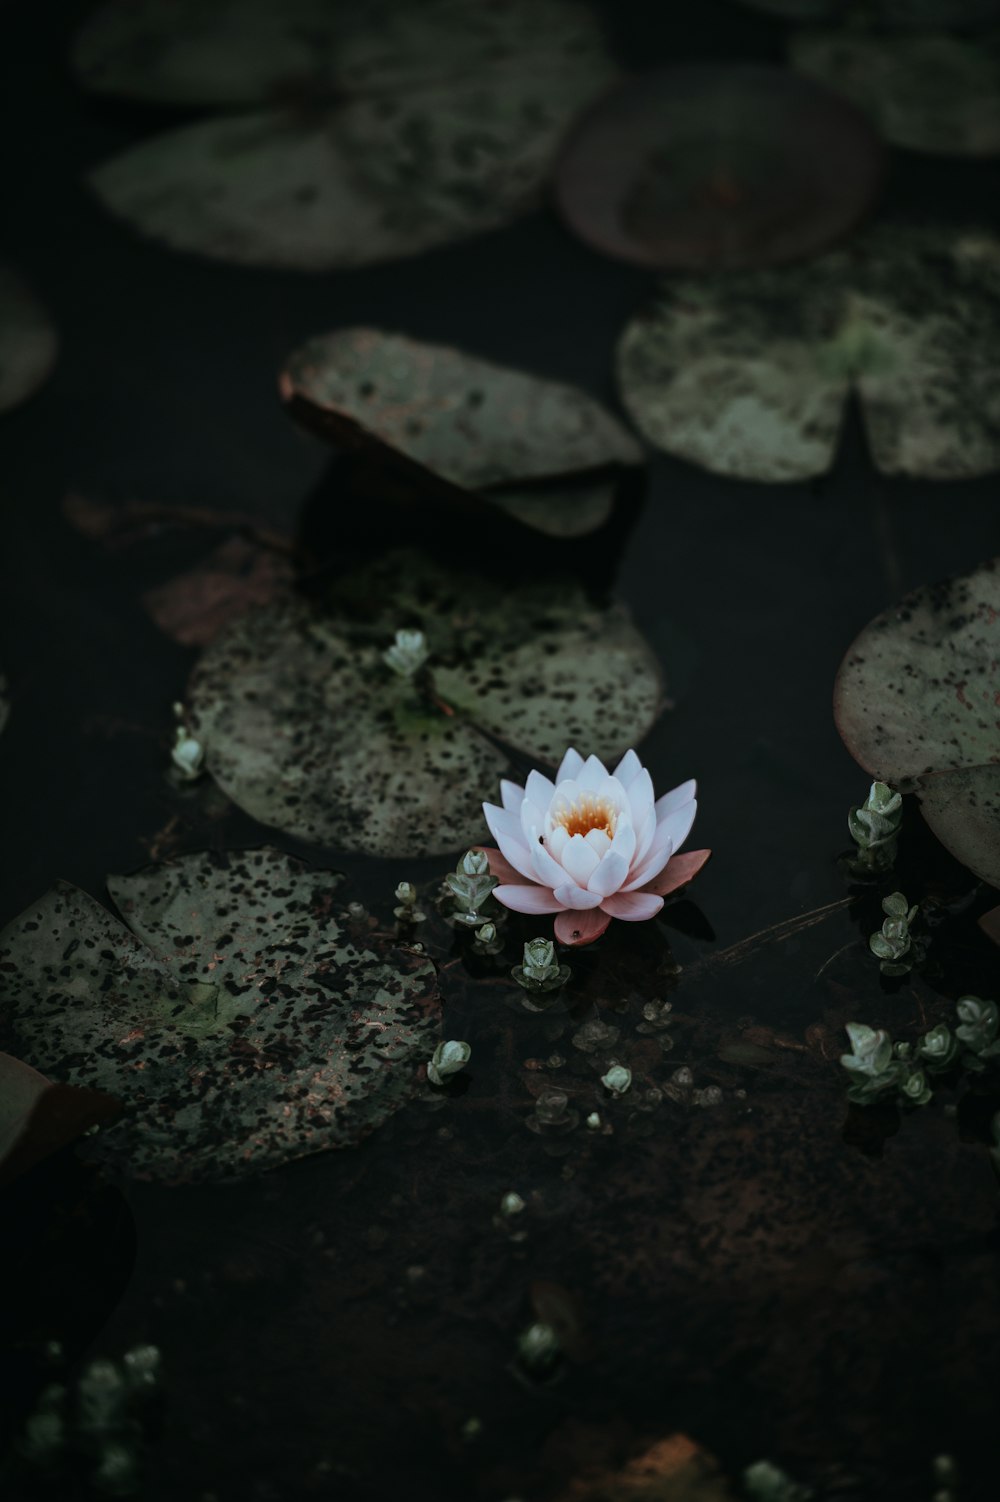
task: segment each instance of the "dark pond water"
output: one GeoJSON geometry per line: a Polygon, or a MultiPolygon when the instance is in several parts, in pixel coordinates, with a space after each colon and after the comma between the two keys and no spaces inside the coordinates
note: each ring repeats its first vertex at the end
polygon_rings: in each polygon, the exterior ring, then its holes
{"type": "MultiPolygon", "coordinates": [[[[697,841],[716,854],[689,897],[648,926],[614,926],[597,947],[575,953],[566,1002],[532,1014],[506,976],[518,946],[539,924],[513,917],[507,962],[471,961],[436,918],[427,941],[442,960],[443,1035],[472,1042],[473,1064],[448,1090],[409,1106],[359,1148],[314,1157],[234,1187],[116,1187],[70,1158],[55,1160],[9,1191],[4,1211],[7,1431],[15,1430],[46,1377],[45,1341],[59,1340],[74,1361],[153,1341],[164,1355],[164,1400],[148,1444],[144,1497],[160,1499],[525,1499],[641,1495],[571,1487],[590,1463],[613,1471],[639,1450],[681,1431],[718,1457],[729,1476],[766,1455],[826,1497],[930,1499],[934,1455],[958,1457],[964,1502],[997,1496],[994,1428],[1000,1361],[996,1182],[987,1151],[990,1085],[912,1113],[848,1110],[838,1056],[847,1019],[887,1025],[904,1038],[952,1015],[958,994],[996,995],[996,954],[974,924],[991,899],[937,847],[909,808],[896,885],[937,905],[932,962],[923,977],[883,982],[864,938],[880,922],[877,891],[848,886],[842,867],[846,812],[868,785],[838,738],[829,709],[834,671],[858,628],[906,590],[998,552],[996,480],[936,485],[880,479],[850,413],[834,471],[820,482],[779,487],[724,481],[660,454],[608,533],[569,555],[580,575],[623,596],[661,655],[672,703],[642,748],[658,787],[699,778],[697,841]],[[551,1383],[524,1381],[512,1370],[518,1334],[539,1317],[563,1330],[565,1355],[551,1383]],[[564,1090],[574,1129],[529,1130],[540,1092],[564,1090]],[[611,1052],[633,1070],[633,1091],[617,1101],[599,1083],[611,1052]],[[592,1053],[572,1040],[595,1017],[619,1033],[592,1053]],[[671,1002],[663,1028],[646,1016],[651,1001],[671,1002]],[[498,1214],[509,1191],[526,1202],[516,1218],[498,1214]]],[[[85,6],[7,7],[2,69],[10,119],[2,252],[32,272],[62,330],[61,360],[47,388],[2,422],[0,652],[15,707],[0,744],[0,921],[11,919],[61,876],[100,897],[106,876],[179,851],[270,843],[303,852],[205,793],[182,794],[164,777],[172,717],[196,654],[161,635],[140,606],[143,592],[197,561],[227,531],[160,520],[102,548],[64,521],[64,496],[248,515],[304,536],[316,555],[341,568],[409,527],[396,510],[351,510],[351,476],[281,413],[274,377],[288,351],[314,332],[365,322],[448,343],[579,385],[612,402],[611,351],[623,323],[649,292],[648,275],[598,258],[542,213],[502,232],[382,268],[311,278],[225,267],[166,253],[113,225],[80,188],[80,170],[140,134],[149,120],[85,105],[64,75],[64,48],[85,6]]],[[[625,55],[778,57],[778,30],[756,12],[708,1],[687,15],[632,2],[611,8],[625,55]]],[[[996,220],[997,168],[894,155],[885,211],[996,220]]],[[[359,898],[386,924],[400,878],[435,888],[451,859],[402,863],[309,852],[353,879],[359,898]]],[[[493,557],[513,577],[550,566],[542,549],[493,557]]],[[[421,524],[427,544],[454,548],[455,534],[440,517],[421,524]]]]}

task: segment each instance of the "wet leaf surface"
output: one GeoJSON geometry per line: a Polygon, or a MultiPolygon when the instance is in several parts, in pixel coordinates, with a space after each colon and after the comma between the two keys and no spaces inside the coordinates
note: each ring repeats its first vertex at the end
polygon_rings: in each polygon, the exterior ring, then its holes
{"type": "Polygon", "coordinates": [[[794,68],[828,86],[865,111],[875,121],[887,142],[909,149],[948,156],[990,156],[1000,154],[1000,32],[981,37],[960,38],[941,34],[906,36],[810,30],[796,34],[790,41],[790,59],[794,68]]]}
{"type": "Polygon", "coordinates": [[[873,461],[882,472],[929,479],[969,478],[1000,468],[1000,413],[995,352],[1000,323],[1000,241],[984,234],[889,224],[806,266],[708,279],[664,281],[656,302],[628,325],[618,347],[617,367],[622,399],[643,435],[658,446],[722,475],[752,480],[791,481],[823,474],[833,462],[846,400],[853,390],[860,402],[873,461]]]}
{"type": "Polygon", "coordinates": [[[26,1064],[6,1053],[0,1053],[0,1186],[4,1186],[27,1171],[40,1161],[116,1115],[119,1108],[114,1098],[94,1090],[54,1083],[26,1064]]]}
{"type": "Polygon", "coordinates": [[[352,931],[342,909],[341,878],[310,869],[275,851],[263,850],[232,857],[190,856],[109,882],[109,890],[129,928],[83,892],[61,883],[3,931],[0,980],[15,1036],[27,1055],[71,1083],[111,1091],[124,1103],[123,1121],[94,1141],[93,1155],[131,1178],[232,1180],[322,1149],[355,1143],[384,1121],[416,1089],[416,1067],[438,1033],[438,1009],[433,967],[366,932],[352,931]]]}
{"type": "Polygon", "coordinates": [[[57,349],[57,335],[48,313],[18,274],[6,265],[0,264],[0,413],[15,407],[32,395],[47,379],[55,362],[57,349]]]}
{"type": "Polygon", "coordinates": [[[493,5],[434,0],[418,9],[392,2],[357,14],[300,1],[288,11],[253,4],[246,26],[239,7],[227,4],[175,13],[167,5],[111,6],[83,33],[76,63],[85,79],[110,92],[215,105],[260,103],[260,109],[184,126],[136,145],[92,172],[91,185],[109,208],[141,232],[176,248],[239,263],[316,271],[381,262],[493,229],[537,207],[556,147],[571,117],[615,75],[591,11],[561,0],[493,5]]]}
{"type": "Polygon", "coordinates": [[[865,118],[824,89],[804,86],[784,69],[745,64],[716,64],[658,69],[630,78],[600,100],[575,127],[558,163],[556,197],[565,220],[580,237],[604,253],[658,269],[728,269],[774,265],[819,251],[854,227],[871,206],[883,181],[883,150],[865,118]]]}
{"type": "Polygon", "coordinates": [[[452,574],[417,555],[400,553],[337,584],[321,607],[295,599],[248,614],[210,648],[192,676],[189,692],[195,734],[204,744],[211,774],[235,802],[262,822],[318,843],[387,856],[435,855],[480,840],[484,833],[481,805],[509,769],[509,756],[493,742],[501,740],[534,761],[554,763],[574,741],[606,757],[643,738],[662,705],[658,668],[648,646],[620,609],[589,606],[577,585],[502,587],[469,573],[452,574]],[[424,631],[430,651],[430,683],[401,679],[382,660],[400,626],[424,631]]]}
{"type": "Polygon", "coordinates": [[[996,667],[1000,654],[1000,572],[994,559],[969,574],[921,588],[870,623],[853,643],[841,667],[834,695],[838,728],[852,754],[875,777],[918,794],[924,816],[947,848],[982,879],[1000,887],[1000,689],[996,667]]]}

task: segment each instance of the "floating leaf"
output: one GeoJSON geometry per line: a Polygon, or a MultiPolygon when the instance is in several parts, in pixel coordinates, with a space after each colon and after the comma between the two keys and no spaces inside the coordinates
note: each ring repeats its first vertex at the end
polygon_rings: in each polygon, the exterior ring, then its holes
{"type": "Polygon", "coordinates": [[[835,96],[780,68],[741,64],[718,64],[662,68],[630,79],[600,100],[575,128],[560,159],[556,179],[557,202],[570,227],[596,249],[618,258],[661,269],[734,268],[777,264],[818,251],[844,235],[869,210],[882,181],[884,152],[866,118],[835,96]]]}
{"type": "Polygon", "coordinates": [[[979,157],[1000,154],[1000,32],[981,39],[964,39],[941,34],[927,34],[902,37],[863,32],[806,30],[792,37],[789,52],[793,67],[832,88],[866,112],[877,124],[885,139],[896,145],[931,154],[979,157]]]}
{"type": "Polygon", "coordinates": [[[57,350],[57,336],[47,313],[18,275],[8,267],[0,264],[0,413],[13,408],[33,394],[46,380],[54,364],[57,350]]]}
{"type": "Polygon", "coordinates": [[[311,340],[292,355],[282,378],[282,392],[294,415],[345,447],[375,446],[380,454],[418,469],[418,474],[467,490],[503,487],[496,500],[509,506],[509,488],[615,465],[639,463],[642,451],[626,429],[603,406],[573,386],[537,377],[454,349],[368,328],[352,328],[311,340]]]}
{"type": "Polygon", "coordinates": [[[118,1114],[118,1101],[96,1090],[53,1083],[28,1065],[5,1053],[0,1053],[0,1186],[7,1184],[41,1160],[77,1139],[90,1129],[118,1114]]]}
{"type": "Polygon", "coordinates": [[[618,378],[624,402],[646,438],[666,450],[726,476],[767,481],[799,480],[823,473],[833,462],[843,409],[852,390],[859,398],[874,462],[884,472],[930,479],[970,478],[1000,468],[1000,396],[996,351],[1000,333],[1000,241],[981,233],[887,224],[804,267],[664,282],[656,303],[627,327],[618,349],[618,378]]]}
{"type": "Polygon", "coordinates": [[[322,1149],[356,1143],[406,1101],[416,1087],[417,1069],[438,1035],[434,967],[371,936],[353,938],[339,919],[341,880],[266,848],[224,860],[200,853],[109,882],[109,891],[130,927],[78,889],[60,883],[4,931],[0,939],[0,988],[25,1055],[75,1083],[110,1090],[125,1103],[124,1119],[94,1142],[94,1155],[133,1176],[173,1181],[240,1177],[322,1149]]]}
{"type": "Polygon", "coordinates": [[[208,769],[233,800],[257,819],[311,841],[386,856],[436,855],[471,843],[483,832],[481,806],[510,766],[495,737],[535,760],[555,762],[572,742],[609,757],[643,738],[662,705],[659,673],[652,652],[621,610],[592,607],[575,585],[502,587],[464,572],[455,576],[414,554],[396,554],[339,585],[322,608],[294,599],[245,615],[209,648],[192,677],[189,693],[193,732],[205,746],[208,769]],[[383,652],[403,624],[423,630],[430,651],[428,683],[402,678],[384,665],[383,652]]]}
{"type": "Polygon", "coordinates": [[[228,624],[249,609],[267,603],[287,592],[293,578],[293,567],[287,555],[266,548],[239,535],[234,535],[219,545],[203,562],[147,592],[143,598],[143,604],[156,625],[174,640],[184,646],[205,646],[228,624]]]}
{"type": "Polygon", "coordinates": [[[241,263],[320,271],[388,260],[495,228],[535,207],[559,141],[572,115],[614,76],[593,13],[566,0],[512,0],[507,5],[430,0],[417,9],[398,0],[360,14],[330,7],[314,26],[316,0],[299,0],[286,10],[253,3],[244,29],[242,6],[216,2],[203,16],[186,4],[179,17],[161,1],[128,11],[118,0],[82,35],[77,62],[85,78],[113,92],[221,106],[257,103],[261,108],[219,120],[195,123],[142,143],[95,170],[90,181],[107,205],[143,232],[176,248],[241,263]]]}
{"type": "Polygon", "coordinates": [[[917,590],[869,624],[853,643],[840,669],[835,690],[835,713],[841,736],[859,763],[881,780],[918,794],[925,818],[944,845],[982,879],[1000,887],[1000,681],[997,676],[1000,647],[1000,561],[994,559],[969,574],[917,590]]]}

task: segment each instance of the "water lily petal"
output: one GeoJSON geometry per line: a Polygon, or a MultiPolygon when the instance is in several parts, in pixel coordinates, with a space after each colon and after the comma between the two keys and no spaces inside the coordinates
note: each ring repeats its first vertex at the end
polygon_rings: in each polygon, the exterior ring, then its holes
{"type": "Polygon", "coordinates": [[[605,932],[611,921],[610,915],[603,913],[598,907],[590,910],[567,910],[556,915],[554,926],[555,936],[559,943],[570,946],[578,946],[593,942],[605,932]]]}
{"type": "Polygon", "coordinates": [[[533,869],[530,875],[550,887],[554,887],[565,882],[567,874],[562,864],[554,858],[547,846],[536,839],[530,847],[530,851],[533,869]]]}
{"type": "Polygon", "coordinates": [[[643,770],[642,764],[635,751],[630,749],[623,756],[612,774],[623,786],[627,790],[634,777],[643,770]]]}
{"type": "Polygon", "coordinates": [[[584,765],[583,759],[577,751],[570,747],[565,754],[559,766],[556,776],[556,785],[568,779],[575,778],[584,765]]]}
{"type": "Polygon", "coordinates": [[[594,754],[588,757],[576,779],[582,789],[589,791],[596,791],[609,775],[604,763],[594,754]]]}
{"type": "Polygon", "coordinates": [[[502,803],[505,810],[517,815],[520,810],[525,798],[525,789],[509,780],[501,779],[500,786],[502,803]]]}
{"type": "Polygon", "coordinates": [[[555,860],[560,861],[563,852],[570,837],[566,829],[561,825],[556,825],[546,835],[545,839],[546,847],[555,860]]]}
{"type": "Polygon", "coordinates": [[[624,857],[613,850],[609,850],[599,863],[588,882],[588,889],[604,897],[621,889],[629,874],[629,863],[624,857]]]}
{"type": "Polygon", "coordinates": [[[488,857],[490,874],[502,883],[511,883],[517,885],[523,880],[523,874],[510,864],[499,850],[489,847],[477,847],[488,857]]]}
{"type": "Polygon", "coordinates": [[[529,914],[538,914],[559,912],[566,906],[564,902],[557,900],[551,890],[539,885],[511,885],[496,886],[492,894],[498,901],[511,910],[529,914]]]}
{"type": "Polygon", "coordinates": [[[617,892],[605,898],[601,903],[601,909],[612,917],[628,921],[641,921],[655,916],[663,907],[663,898],[650,892],[617,892]]]}
{"type": "Polygon", "coordinates": [[[664,815],[658,816],[657,837],[663,829],[668,830],[672,845],[675,851],[681,847],[689,834],[697,813],[697,800],[693,798],[664,815]]]}
{"type": "Polygon", "coordinates": [[[630,866],[634,861],[636,846],[636,834],[629,817],[623,815],[619,819],[611,847],[616,854],[621,855],[630,866]]]}
{"type": "Polygon", "coordinates": [[[658,799],[655,805],[658,820],[661,820],[696,797],[697,789],[697,783],[693,778],[676,787],[658,799]]]}
{"type": "Polygon", "coordinates": [[[505,858],[524,876],[534,880],[534,873],[529,849],[522,836],[519,820],[513,815],[493,805],[484,804],[483,808],[487,824],[505,858]]]}
{"type": "Polygon", "coordinates": [[[707,862],[711,855],[711,850],[697,850],[672,857],[659,874],[646,884],[644,890],[665,897],[685,886],[697,875],[707,862]]]}
{"type": "Polygon", "coordinates": [[[591,829],[584,837],[586,841],[599,857],[603,856],[611,847],[611,839],[603,829],[591,829]]]}
{"type": "Polygon", "coordinates": [[[655,807],[650,806],[640,824],[635,824],[636,840],[635,851],[632,862],[634,868],[644,858],[650,847],[657,825],[655,807]]]}
{"type": "Polygon", "coordinates": [[[598,894],[592,893],[582,888],[572,881],[568,881],[554,889],[554,896],[558,902],[560,908],[569,908],[575,910],[579,910],[591,908],[598,906],[602,900],[598,894]]]}
{"type": "Polygon", "coordinates": [[[546,777],[534,769],[529,773],[525,786],[526,796],[541,809],[547,809],[555,792],[555,785],[546,777]]]}
{"type": "Polygon", "coordinates": [[[546,821],[544,812],[531,797],[525,796],[519,814],[521,837],[526,845],[530,846],[537,842],[538,836],[545,832],[546,821]]]}
{"type": "Polygon", "coordinates": [[[632,814],[632,823],[638,828],[642,823],[647,813],[654,806],[654,791],[652,779],[647,769],[642,768],[632,781],[627,790],[627,795],[632,814]]]}
{"type": "Polygon", "coordinates": [[[669,819],[656,827],[649,849],[641,861],[633,862],[628,880],[623,889],[629,891],[642,887],[661,871],[670,859],[674,849],[671,837],[671,824],[669,819]]]}
{"type": "Polygon", "coordinates": [[[586,886],[591,875],[596,869],[600,858],[579,833],[569,839],[560,855],[560,862],[569,876],[581,886],[586,886]]]}

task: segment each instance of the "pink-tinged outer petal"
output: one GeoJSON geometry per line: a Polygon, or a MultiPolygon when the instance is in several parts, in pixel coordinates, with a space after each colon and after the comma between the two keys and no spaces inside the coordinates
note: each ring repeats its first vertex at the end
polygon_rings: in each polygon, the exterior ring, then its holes
{"type": "Polygon", "coordinates": [[[599,895],[585,890],[572,881],[568,881],[554,889],[554,895],[560,908],[569,908],[577,911],[596,907],[602,902],[599,895]]]}
{"type": "Polygon", "coordinates": [[[502,883],[519,884],[523,882],[523,874],[510,864],[500,850],[489,847],[476,847],[488,857],[490,874],[502,883]]]}
{"type": "Polygon", "coordinates": [[[529,850],[521,837],[520,827],[515,816],[491,805],[483,804],[487,824],[505,858],[520,873],[522,878],[535,879],[534,871],[529,850]]]}
{"type": "Polygon", "coordinates": [[[544,914],[560,912],[565,906],[564,902],[557,900],[549,889],[538,885],[500,885],[494,889],[492,894],[501,904],[514,911],[529,914],[544,914]]]}
{"type": "Polygon", "coordinates": [[[665,897],[685,886],[700,872],[711,856],[711,850],[696,850],[672,857],[663,870],[649,882],[644,890],[665,897]]]}
{"type": "Polygon", "coordinates": [[[525,792],[524,788],[506,779],[501,779],[500,787],[503,809],[517,816],[525,799],[525,792]]]}
{"type": "Polygon", "coordinates": [[[638,773],[642,771],[642,764],[635,751],[630,749],[625,754],[615,768],[612,774],[623,786],[627,790],[631,782],[638,773]]]}
{"type": "Polygon", "coordinates": [[[566,752],[559,766],[555,779],[556,785],[568,779],[575,778],[583,766],[583,759],[578,752],[570,747],[566,752]]]}
{"type": "Polygon", "coordinates": [[[661,831],[667,831],[674,851],[679,850],[689,835],[697,813],[697,801],[692,799],[664,816],[659,817],[655,839],[660,837],[661,831]]]}
{"type": "Polygon", "coordinates": [[[623,884],[624,890],[629,891],[641,888],[660,872],[670,859],[673,849],[669,820],[657,827],[647,853],[641,861],[633,861],[627,882],[623,884]]]}
{"type": "Polygon", "coordinates": [[[610,850],[602,859],[588,882],[588,889],[605,897],[621,889],[629,873],[629,863],[620,855],[610,850]]]}
{"type": "Polygon", "coordinates": [[[637,828],[642,824],[647,813],[654,805],[654,790],[652,780],[647,769],[641,769],[631,783],[627,791],[633,825],[637,828]]]}
{"type": "Polygon", "coordinates": [[[568,910],[560,913],[555,917],[554,928],[555,937],[559,943],[568,946],[578,946],[592,943],[605,932],[611,921],[610,916],[599,909],[592,909],[587,911],[576,911],[568,910]]]}
{"type": "Polygon", "coordinates": [[[628,921],[643,921],[656,915],[663,908],[663,898],[650,892],[617,892],[604,899],[601,904],[601,909],[612,917],[628,921]]]}
{"type": "Polygon", "coordinates": [[[566,880],[566,870],[550,853],[544,844],[536,840],[531,847],[531,856],[533,868],[532,876],[543,884],[553,888],[566,880]]]}
{"type": "Polygon", "coordinates": [[[661,820],[696,797],[697,791],[697,783],[693,778],[674,788],[657,800],[655,806],[658,820],[661,820]]]}

